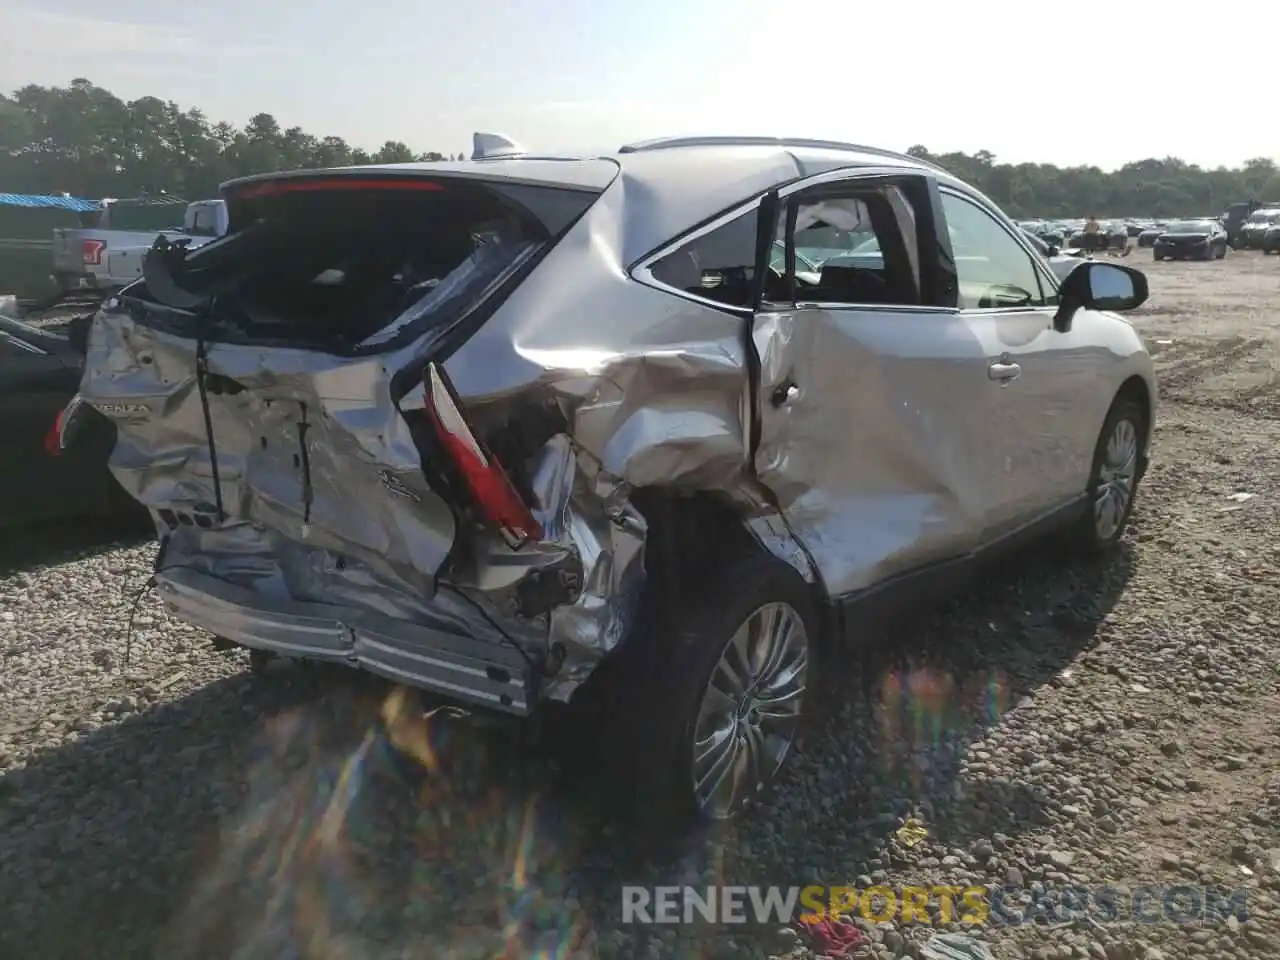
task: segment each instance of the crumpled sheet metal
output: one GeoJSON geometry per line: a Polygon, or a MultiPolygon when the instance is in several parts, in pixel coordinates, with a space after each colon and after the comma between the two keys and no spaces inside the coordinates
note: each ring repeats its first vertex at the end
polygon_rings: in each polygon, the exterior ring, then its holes
{"type": "Polygon", "coordinates": [[[677,298],[630,280],[626,274],[626,215],[627,184],[623,182],[608,190],[501,307],[444,365],[449,377],[463,398],[494,398],[550,390],[570,418],[569,431],[577,444],[599,462],[601,470],[635,487],[654,485],[691,490],[734,490],[743,484],[748,462],[744,408],[748,372],[743,317],[677,298]]]}
{"type": "MultiPolygon", "coordinates": [[[[626,278],[623,190],[610,190],[485,323],[443,365],[455,389],[469,408],[505,404],[516,414],[523,403],[552,398],[566,417],[566,434],[551,437],[528,465],[546,537],[515,552],[495,537],[467,530],[467,550],[450,552],[456,535],[452,511],[427,486],[403,413],[423,407],[421,389],[393,402],[389,394],[392,374],[424,363],[431,346],[427,340],[378,357],[352,360],[300,350],[210,344],[209,373],[237,381],[247,390],[210,397],[223,501],[231,518],[245,521],[222,532],[184,530],[167,559],[193,558],[282,599],[320,599],[422,624],[465,623],[470,635],[498,644],[504,636],[452,591],[463,593],[532,653],[560,649],[564,658],[559,672],[544,681],[543,695],[563,700],[624,637],[634,619],[644,578],[645,521],[628,501],[629,490],[646,486],[723,493],[745,506],[748,528],[770,550],[814,579],[803,552],[765,505],[748,463],[748,368],[744,317],[670,296],[626,278]],[[561,569],[576,556],[581,580],[574,600],[533,621],[515,615],[517,586],[530,574],[561,569]],[[297,426],[302,403],[309,411],[308,445],[313,501],[309,518],[304,518],[297,426]],[[449,589],[430,589],[449,556],[449,589]]],[[[104,311],[96,323],[82,390],[99,406],[127,400],[147,405],[147,415],[123,421],[112,465],[128,492],[152,508],[190,511],[213,502],[207,443],[195,380],[193,343],[137,325],[122,311],[104,311]]]]}
{"type": "MultiPolygon", "coordinates": [[[[278,373],[283,352],[274,350],[269,374],[248,349],[215,344],[210,347],[210,373],[232,378],[247,388],[238,394],[209,396],[227,526],[215,530],[183,525],[171,532],[164,564],[193,568],[244,587],[271,603],[319,603],[368,612],[502,643],[490,620],[533,653],[556,642],[564,648],[563,667],[544,687],[542,694],[564,700],[630,627],[643,578],[645,523],[624,497],[627,485],[613,479],[562,434],[548,440],[532,470],[545,539],[514,552],[498,539],[474,545],[472,564],[456,572],[450,590],[431,591],[431,580],[453,543],[454,516],[425,484],[407,426],[387,397],[382,364],[340,362],[305,375],[300,357],[297,372],[278,373]],[[576,600],[553,611],[546,621],[523,620],[513,614],[514,588],[530,573],[556,564],[575,554],[583,567],[576,600]],[[311,412],[307,446],[313,496],[310,518],[305,516],[297,431],[302,402],[311,412]],[[401,494],[392,493],[383,479],[389,472],[401,494]]],[[[130,494],[152,508],[208,517],[215,499],[190,345],[141,326],[122,314],[107,314],[98,321],[82,388],[87,398],[106,409],[131,405],[133,417],[115,416],[119,437],[111,465],[130,494]]]]}
{"type": "MultiPolygon", "coordinates": [[[[804,544],[831,596],[852,593],[934,557],[972,546],[981,533],[985,494],[971,465],[976,450],[984,449],[981,417],[967,423],[981,407],[981,396],[930,400],[923,389],[964,390],[968,378],[922,370],[913,355],[928,356],[928,351],[913,344],[911,323],[898,316],[887,321],[871,312],[846,314],[811,310],[758,315],[753,333],[761,365],[761,396],[768,398],[791,387],[791,398],[777,405],[767,400],[761,404],[761,437],[755,460],[756,476],[774,492],[789,527],[804,544]],[[828,437],[846,436],[854,457],[830,457],[828,437]],[[958,415],[937,420],[929,412],[951,409],[958,415]]],[[[916,326],[919,336],[933,336],[933,326],[916,326]]],[[[988,384],[972,377],[976,391],[988,384]]]]}
{"type": "Polygon", "coordinates": [[[626,487],[598,471],[592,478],[589,464],[584,468],[577,450],[566,435],[557,435],[545,445],[539,471],[535,475],[536,517],[543,523],[546,539],[576,553],[582,565],[581,592],[574,602],[553,609],[548,621],[548,643],[562,645],[566,656],[558,672],[544,684],[543,695],[565,701],[601,659],[625,637],[634,621],[644,577],[646,522],[626,498],[626,487]]]}
{"type": "MultiPolygon", "coordinates": [[[[360,560],[386,577],[419,590],[422,577],[439,568],[453,542],[453,514],[426,485],[408,427],[391,402],[380,360],[346,361],[295,351],[271,351],[271,370],[263,369],[262,350],[214,343],[208,350],[209,374],[230,378],[246,388],[240,393],[208,396],[223,505],[229,517],[249,517],[293,540],[360,560]],[[306,406],[307,460],[300,458],[298,423],[306,406]],[[303,502],[309,473],[312,500],[309,518],[303,502]],[[398,496],[388,491],[388,480],[404,493],[398,496]]],[[[116,421],[118,440],[110,465],[127,492],[149,507],[192,513],[211,510],[216,501],[205,424],[196,382],[192,344],[137,324],[124,313],[103,311],[95,322],[80,393],[116,421]],[[112,404],[134,404],[134,415],[113,415],[112,404]]]]}

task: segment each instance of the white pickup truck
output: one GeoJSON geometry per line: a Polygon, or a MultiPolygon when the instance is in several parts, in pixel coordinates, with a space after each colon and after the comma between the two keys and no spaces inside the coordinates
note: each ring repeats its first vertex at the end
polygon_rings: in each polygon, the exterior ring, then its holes
{"type": "MultiPolygon", "coordinates": [[[[146,229],[120,229],[112,225],[125,217],[112,218],[113,208],[127,201],[104,201],[102,212],[96,215],[95,223],[79,228],[62,228],[54,230],[54,270],[61,292],[86,291],[110,293],[141,277],[143,257],[160,235],[172,238],[190,238],[192,246],[199,246],[223,235],[227,228],[227,214],[224,200],[195,201],[186,206],[181,227],[146,229]]],[[[157,215],[153,206],[151,216],[157,215]]]]}

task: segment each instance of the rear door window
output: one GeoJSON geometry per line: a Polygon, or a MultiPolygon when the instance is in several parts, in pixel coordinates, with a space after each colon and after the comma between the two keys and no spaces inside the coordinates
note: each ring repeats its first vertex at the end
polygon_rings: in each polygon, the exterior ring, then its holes
{"type": "Polygon", "coordinates": [[[914,212],[910,202],[898,187],[854,179],[821,186],[790,197],[786,215],[778,220],[778,240],[785,250],[789,242],[795,251],[794,275],[788,276],[784,263],[765,282],[765,299],[772,302],[797,302],[834,305],[889,305],[912,306],[921,304],[920,283],[914,212]]]}

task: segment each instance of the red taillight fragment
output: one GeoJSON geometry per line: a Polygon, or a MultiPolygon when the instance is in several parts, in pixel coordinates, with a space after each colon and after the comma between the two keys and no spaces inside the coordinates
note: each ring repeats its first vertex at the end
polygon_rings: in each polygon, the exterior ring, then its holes
{"type": "Polygon", "coordinates": [[[290,193],[313,192],[357,191],[440,192],[444,189],[438,182],[414,178],[360,178],[347,176],[316,178],[289,178],[248,184],[228,191],[229,198],[237,200],[251,199],[290,193]]]}
{"type": "Polygon", "coordinates": [[[436,364],[428,364],[426,372],[425,396],[427,409],[442,445],[460,474],[480,512],[498,530],[513,549],[543,536],[543,529],[521,498],[502,466],[474,435],[442,371],[436,364]]]}
{"type": "Polygon", "coordinates": [[[87,266],[96,266],[101,265],[102,253],[106,246],[105,242],[95,239],[85,239],[81,241],[82,257],[83,264],[87,266]]]}
{"type": "Polygon", "coordinates": [[[45,436],[43,445],[46,454],[57,457],[62,451],[61,437],[63,420],[67,415],[66,408],[58,413],[50,429],[45,436]]]}

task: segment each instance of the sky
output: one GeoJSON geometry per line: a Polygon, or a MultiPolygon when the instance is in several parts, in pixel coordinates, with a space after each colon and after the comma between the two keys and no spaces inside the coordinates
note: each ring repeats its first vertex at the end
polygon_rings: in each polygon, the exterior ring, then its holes
{"type": "Polygon", "coordinates": [[[150,94],[240,125],[258,111],[317,135],[338,135],[365,149],[400,139],[418,151],[469,152],[474,130],[502,133],[533,151],[600,151],[652,136],[717,133],[826,138],[903,150],[919,142],[935,152],[988,150],[1006,162],[1091,163],[1109,169],[1133,160],[1171,155],[1208,166],[1231,165],[1259,155],[1280,159],[1280,127],[1248,103],[1267,103],[1270,65],[1251,82],[1240,76],[1250,44],[1266,34],[1267,2],[1216,0],[1211,9],[1139,0],[1064,3],[1029,0],[893,0],[882,7],[864,0],[542,0],[306,0],[188,0],[0,0],[0,91],[28,84],[61,85],[82,76],[128,100],[150,94]]]}

